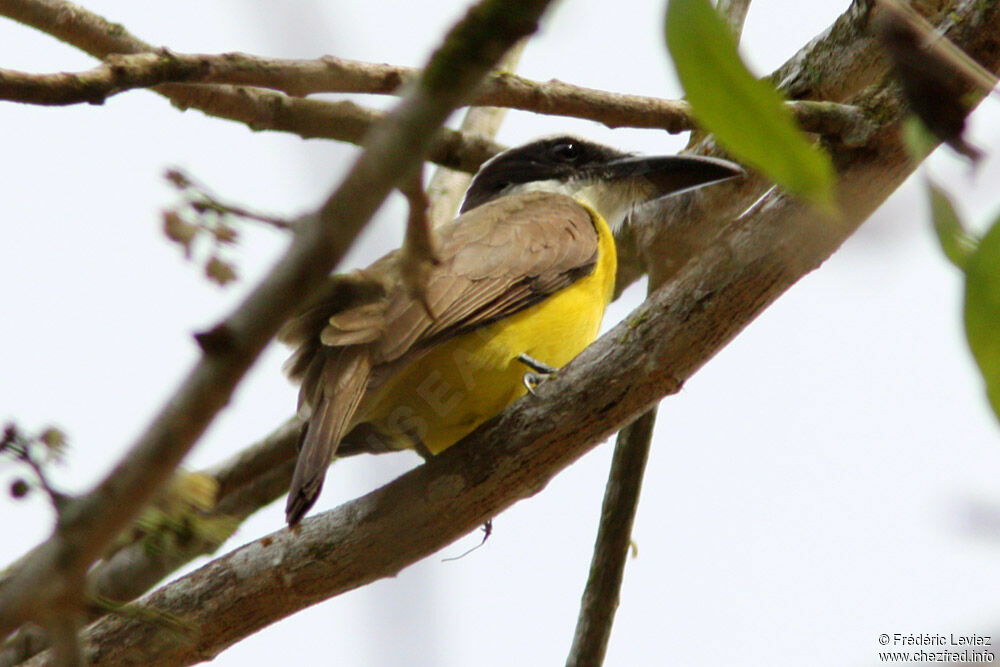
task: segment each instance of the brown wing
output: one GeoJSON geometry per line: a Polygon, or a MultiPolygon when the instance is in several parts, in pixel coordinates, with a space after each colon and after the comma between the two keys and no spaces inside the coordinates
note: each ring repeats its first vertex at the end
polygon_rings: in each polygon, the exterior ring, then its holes
{"type": "MultiPolygon", "coordinates": [[[[318,353],[322,350],[321,333],[331,326],[331,320],[338,320],[356,312],[355,319],[375,308],[384,308],[386,296],[385,286],[365,272],[355,272],[331,276],[325,288],[299,313],[282,327],[277,336],[278,340],[294,348],[293,356],[285,363],[285,370],[292,379],[306,384],[304,379],[318,353]]],[[[387,264],[394,257],[389,254],[370,268],[387,264]]],[[[358,328],[349,323],[345,333],[358,335],[358,328]]],[[[369,319],[367,328],[372,329],[373,321],[369,319]]]]}
{"type": "Polygon", "coordinates": [[[440,230],[439,255],[442,261],[431,271],[426,288],[426,305],[413,299],[402,288],[393,290],[388,296],[381,337],[373,343],[376,362],[394,361],[410,350],[416,350],[511,315],[538,302],[591,272],[597,260],[598,237],[589,211],[565,195],[538,192],[508,197],[472,210],[440,230]]]}
{"type": "Polygon", "coordinates": [[[319,493],[327,466],[351,426],[352,417],[371,379],[373,367],[397,360],[411,350],[415,352],[446,339],[516,313],[590,273],[597,261],[598,237],[589,211],[567,196],[545,193],[529,193],[508,197],[472,210],[439,230],[439,264],[431,269],[426,288],[426,304],[414,298],[393,272],[398,269],[397,253],[390,254],[368,269],[337,281],[305,311],[287,324],[278,338],[298,347],[289,362],[289,374],[302,382],[299,401],[300,414],[308,419],[285,514],[291,524],[298,522],[319,493]]]}
{"type": "Polygon", "coordinates": [[[365,270],[332,278],[328,289],[281,331],[278,338],[296,349],[286,367],[291,378],[301,382],[300,409],[304,418],[317,403],[323,382],[332,375],[325,366],[339,357],[327,353],[338,347],[370,345],[372,365],[395,360],[405,354],[518,312],[593,271],[597,256],[598,237],[588,210],[564,195],[537,192],[511,196],[476,208],[438,230],[440,263],[431,269],[426,288],[426,304],[413,299],[397,275],[399,251],[387,255],[365,270]]]}
{"type": "Polygon", "coordinates": [[[326,471],[336,452],[340,442],[350,429],[352,418],[363,396],[370,377],[369,356],[367,348],[359,346],[349,346],[335,349],[321,356],[319,366],[321,377],[315,395],[309,398],[313,409],[300,441],[300,448],[286,503],[286,519],[291,526],[297,524],[315,501],[321,490],[326,471]]]}

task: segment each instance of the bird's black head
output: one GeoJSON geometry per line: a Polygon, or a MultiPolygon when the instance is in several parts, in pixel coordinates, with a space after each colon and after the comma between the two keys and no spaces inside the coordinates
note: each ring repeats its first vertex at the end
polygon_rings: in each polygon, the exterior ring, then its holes
{"type": "Polygon", "coordinates": [[[476,175],[467,191],[461,212],[467,211],[508,193],[517,186],[529,183],[551,181],[564,182],[582,173],[630,155],[600,144],[568,135],[543,138],[505,151],[485,163],[476,175]]]}

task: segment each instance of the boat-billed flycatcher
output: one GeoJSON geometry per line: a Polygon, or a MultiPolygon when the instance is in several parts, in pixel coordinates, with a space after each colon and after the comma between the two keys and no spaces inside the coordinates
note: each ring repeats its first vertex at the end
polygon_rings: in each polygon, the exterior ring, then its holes
{"type": "Polygon", "coordinates": [[[739,166],[720,159],[683,156],[641,157],[574,137],[544,138],[504,152],[483,165],[466,193],[460,217],[436,230],[439,262],[431,266],[422,297],[416,295],[400,275],[400,251],[390,253],[365,270],[332,279],[330,289],[284,328],[279,338],[297,348],[289,362],[290,377],[301,382],[299,412],[307,421],[286,507],[287,521],[294,526],[314,503],[333,455],[414,447],[424,455],[440,453],[523,394],[543,374],[567,363],[595,339],[615,281],[616,253],[612,231],[636,204],[742,175],[739,166]]]}

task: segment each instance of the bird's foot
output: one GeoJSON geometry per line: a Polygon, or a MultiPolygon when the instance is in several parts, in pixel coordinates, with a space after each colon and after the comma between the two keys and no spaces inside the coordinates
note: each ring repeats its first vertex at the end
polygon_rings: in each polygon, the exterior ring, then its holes
{"type": "Polygon", "coordinates": [[[522,363],[531,368],[533,372],[525,373],[522,381],[528,392],[534,395],[536,387],[549,376],[557,370],[557,369],[522,353],[518,356],[518,360],[522,363]]]}

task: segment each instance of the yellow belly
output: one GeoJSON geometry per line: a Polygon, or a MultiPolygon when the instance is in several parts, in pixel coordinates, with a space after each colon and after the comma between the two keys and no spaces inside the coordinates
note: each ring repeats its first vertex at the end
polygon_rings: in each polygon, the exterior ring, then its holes
{"type": "Polygon", "coordinates": [[[598,261],[593,272],[535,305],[504,319],[438,345],[413,363],[404,368],[377,391],[365,397],[358,411],[359,422],[369,422],[397,447],[409,447],[415,437],[435,455],[450,446],[525,393],[523,375],[531,370],[517,359],[522,353],[556,368],[565,365],[596,338],[605,309],[612,295],[616,268],[616,254],[612,235],[603,219],[592,212],[599,236],[598,261]]]}

